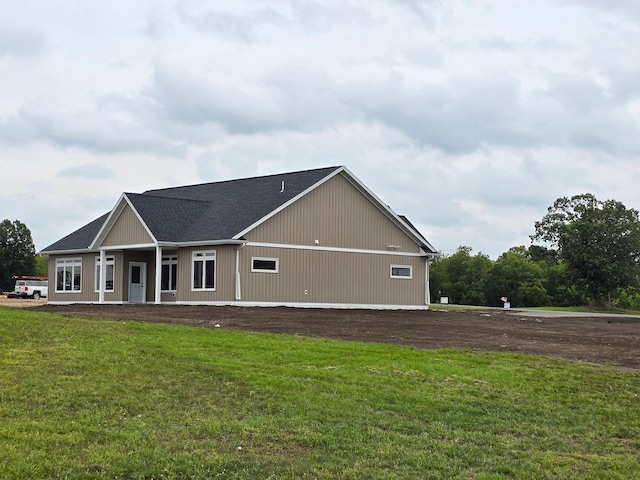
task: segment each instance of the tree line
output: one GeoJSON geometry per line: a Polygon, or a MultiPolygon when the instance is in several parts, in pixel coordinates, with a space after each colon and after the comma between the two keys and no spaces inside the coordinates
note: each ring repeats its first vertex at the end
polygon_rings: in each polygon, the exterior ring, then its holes
{"type": "Polygon", "coordinates": [[[502,297],[506,297],[512,306],[571,306],[588,305],[640,309],[640,218],[637,210],[627,208],[620,202],[613,200],[601,201],[589,193],[569,197],[558,198],[540,221],[535,222],[531,246],[514,246],[493,261],[483,253],[472,254],[472,247],[460,246],[455,253],[441,257],[432,264],[430,271],[430,288],[433,301],[438,302],[441,297],[448,297],[449,303],[473,305],[502,306],[502,297]]]}
{"type": "Polygon", "coordinates": [[[0,224],[0,291],[13,291],[15,283],[12,277],[15,275],[30,275],[47,276],[48,266],[47,258],[37,255],[31,233],[28,227],[23,223],[18,220],[11,221],[5,218],[0,224]]]}

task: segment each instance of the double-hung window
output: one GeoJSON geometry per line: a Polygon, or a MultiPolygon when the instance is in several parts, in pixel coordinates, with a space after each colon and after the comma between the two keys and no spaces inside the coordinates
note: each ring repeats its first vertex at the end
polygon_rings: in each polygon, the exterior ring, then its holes
{"type": "MultiPolygon", "coordinates": [[[[114,292],[114,284],[115,260],[115,256],[105,256],[105,269],[106,275],[104,289],[105,292],[114,292]]],[[[101,273],[100,256],[96,256],[95,277],[95,281],[94,283],[96,293],[99,291],[100,277],[101,273]]]]}
{"type": "Polygon", "coordinates": [[[61,293],[68,292],[81,293],[82,262],[82,258],[62,258],[56,260],[56,291],[61,293]]]}
{"type": "Polygon", "coordinates": [[[176,291],[177,279],[177,268],[178,256],[162,256],[161,287],[161,291],[176,291]]]}
{"type": "Polygon", "coordinates": [[[215,280],[216,254],[215,250],[211,251],[194,251],[192,255],[192,290],[215,290],[215,280]]]}

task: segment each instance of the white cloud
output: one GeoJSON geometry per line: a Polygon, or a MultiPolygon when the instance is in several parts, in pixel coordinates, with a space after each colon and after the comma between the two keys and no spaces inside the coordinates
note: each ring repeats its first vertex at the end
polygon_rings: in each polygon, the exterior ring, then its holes
{"type": "Polygon", "coordinates": [[[558,196],[590,192],[601,198],[617,198],[630,207],[640,208],[640,83],[634,45],[640,44],[640,10],[635,2],[517,1],[327,1],[202,2],[164,0],[87,5],[66,1],[40,4],[3,0],[0,41],[0,162],[3,166],[2,214],[18,218],[31,228],[39,249],[111,209],[121,192],[344,164],[397,212],[408,216],[437,247],[449,252],[464,244],[495,257],[514,245],[527,244],[534,224],[558,196]],[[38,182],[24,174],[25,166],[38,172],[38,182]]]}
{"type": "Polygon", "coordinates": [[[14,28],[7,25],[0,25],[0,60],[3,57],[10,57],[15,60],[18,60],[31,57],[37,57],[43,55],[46,51],[47,43],[44,35],[39,31],[27,28],[14,28]]]}
{"type": "Polygon", "coordinates": [[[65,168],[58,172],[58,177],[79,178],[90,180],[106,180],[115,178],[116,176],[115,172],[110,168],[103,165],[92,163],[86,163],[88,164],[77,165],[73,165],[65,168]]]}

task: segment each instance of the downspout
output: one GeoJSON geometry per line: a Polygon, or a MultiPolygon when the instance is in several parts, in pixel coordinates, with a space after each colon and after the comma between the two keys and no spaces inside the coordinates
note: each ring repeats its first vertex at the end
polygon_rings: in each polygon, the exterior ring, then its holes
{"type": "Polygon", "coordinates": [[[235,290],[235,300],[240,302],[241,298],[241,282],[239,266],[240,266],[240,250],[246,245],[243,243],[236,248],[236,267],[235,290]]]}
{"type": "Polygon", "coordinates": [[[431,302],[430,299],[430,291],[429,266],[431,261],[433,257],[429,256],[427,256],[425,262],[425,275],[426,273],[425,280],[425,305],[429,306],[431,302]]]}
{"type": "Polygon", "coordinates": [[[157,305],[161,304],[161,286],[162,286],[161,282],[162,266],[162,247],[157,245],[156,250],[156,260],[155,283],[155,304],[157,305]]]}
{"type": "Polygon", "coordinates": [[[106,273],[106,254],[105,250],[101,249],[100,252],[100,275],[98,288],[99,294],[99,299],[98,304],[104,304],[105,300],[105,295],[106,273]]]}

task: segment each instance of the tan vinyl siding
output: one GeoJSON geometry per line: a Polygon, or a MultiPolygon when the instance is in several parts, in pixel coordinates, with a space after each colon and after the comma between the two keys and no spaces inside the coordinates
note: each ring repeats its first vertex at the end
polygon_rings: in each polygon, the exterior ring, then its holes
{"type": "Polygon", "coordinates": [[[267,243],[306,245],[387,251],[390,246],[395,246],[394,251],[418,253],[421,248],[395,224],[343,175],[337,175],[250,232],[245,236],[249,241],[267,243]]]}
{"type": "Polygon", "coordinates": [[[240,268],[242,285],[242,301],[272,302],[329,303],[387,305],[410,305],[421,306],[425,304],[425,279],[426,269],[424,257],[300,250],[281,248],[255,247],[247,246],[241,250],[240,268]],[[251,272],[251,257],[279,258],[279,273],[261,273],[251,272]],[[412,265],[412,279],[400,279],[390,278],[390,265],[412,265]]]}
{"type": "Polygon", "coordinates": [[[233,301],[235,297],[235,272],[236,246],[218,246],[206,246],[194,248],[184,248],[179,250],[178,255],[177,286],[177,301],[182,302],[212,302],[233,301]],[[211,251],[216,251],[216,256],[215,291],[192,291],[192,280],[193,276],[192,265],[192,251],[211,251]]]}
{"type": "Polygon", "coordinates": [[[153,240],[130,206],[126,205],[113,226],[102,243],[102,246],[137,245],[141,245],[153,243],[153,240]]]}
{"type": "Polygon", "coordinates": [[[177,298],[177,295],[173,292],[165,292],[161,293],[161,302],[164,303],[175,303],[177,298]]]}

